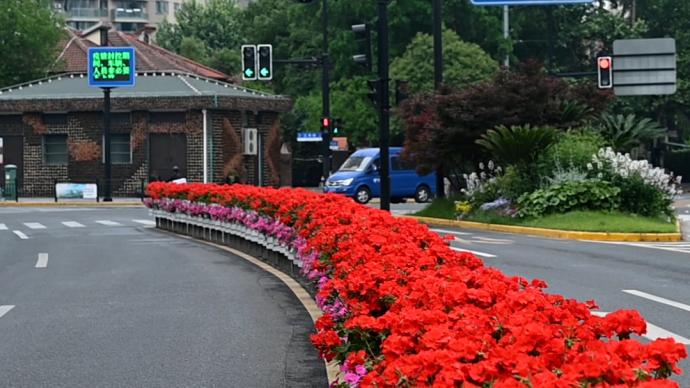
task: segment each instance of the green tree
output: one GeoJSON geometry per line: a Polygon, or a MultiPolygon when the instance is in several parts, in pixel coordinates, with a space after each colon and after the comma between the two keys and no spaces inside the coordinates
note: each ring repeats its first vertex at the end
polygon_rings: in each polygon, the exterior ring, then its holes
{"type": "Polygon", "coordinates": [[[5,53],[6,57],[0,63],[0,87],[16,84],[45,76],[50,67],[54,65],[58,54],[57,48],[59,40],[63,35],[63,27],[64,23],[61,18],[51,11],[51,5],[49,1],[37,0],[2,0],[0,4],[0,52],[5,53]]]}
{"type": "Polygon", "coordinates": [[[229,74],[239,72],[240,68],[239,48],[241,44],[241,11],[237,8],[234,0],[211,0],[205,6],[194,1],[184,3],[176,15],[177,25],[166,21],[161,24],[156,37],[156,42],[163,47],[186,56],[191,53],[191,58],[207,65],[216,64],[215,68],[229,74]],[[227,49],[236,48],[235,54],[229,57],[227,49]]]}
{"type": "MultiPolygon", "coordinates": [[[[461,41],[456,33],[450,30],[445,30],[443,34],[443,44],[444,66],[443,72],[444,84],[454,87],[459,88],[475,83],[491,79],[498,70],[498,64],[476,44],[468,43],[461,41]]],[[[394,79],[408,80],[412,92],[430,91],[434,88],[433,42],[432,35],[419,33],[412,41],[403,55],[395,59],[391,66],[391,74],[394,79]]]]}

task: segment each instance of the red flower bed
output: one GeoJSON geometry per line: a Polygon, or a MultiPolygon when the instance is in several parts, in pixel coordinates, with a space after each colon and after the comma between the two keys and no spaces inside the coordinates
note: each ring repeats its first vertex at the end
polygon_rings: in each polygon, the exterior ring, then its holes
{"type": "Polygon", "coordinates": [[[685,347],[669,339],[644,344],[629,338],[631,334],[644,334],[646,323],[636,311],[619,311],[602,318],[589,314],[595,302],[584,303],[543,292],[546,285],[543,281],[506,276],[497,270],[485,267],[474,255],[452,251],[439,236],[413,220],[395,218],[388,213],[358,205],[348,199],[334,195],[322,195],[299,189],[273,189],[248,186],[184,185],[153,183],[147,188],[152,199],[171,198],[250,209],[295,228],[308,244],[301,250],[310,252],[317,258],[307,267],[308,275],[319,283],[317,301],[326,313],[316,323],[317,332],[311,339],[324,358],[338,360],[344,373],[344,386],[525,387],[580,387],[601,386],[676,387],[676,383],[666,379],[673,374],[682,372],[675,365],[687,355],[685,347]]]}

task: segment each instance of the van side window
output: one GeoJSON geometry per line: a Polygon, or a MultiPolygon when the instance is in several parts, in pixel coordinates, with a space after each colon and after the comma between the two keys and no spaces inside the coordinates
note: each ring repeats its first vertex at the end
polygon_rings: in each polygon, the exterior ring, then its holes
{"type": "Polygon", "coordinates": [[[391,159],[392,169],[395,170],[415,171],[416,169],[416,164],[412,161],[406,160],[399,157],[395,157],[391,159]]]}

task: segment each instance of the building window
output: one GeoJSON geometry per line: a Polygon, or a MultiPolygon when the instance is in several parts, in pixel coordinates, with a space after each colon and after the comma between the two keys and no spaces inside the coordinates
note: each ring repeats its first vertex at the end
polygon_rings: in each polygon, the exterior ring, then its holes
{"type": "Polygon", "coordinates": [[[177,13],[180,9],[181,8],[181,4],[179,3],[174,3],[174,12],[177,13]]]}
{"type": "Polygon", "coordinates": [[[7,125],[20,125],[23,123],[23,119],[21,115],[0,115],[0,124],[7,125]]]}
{"type": "Polygon", "coordinates": [[[167,1],[157,1],[156,4],[156,13],[160,15],[167,15],[169,12],[169,2],[167,1]]]}
{"type": "MultiPolygon", "coordinates": [[[[132,164],[132,154],[131,150],[130,133],[124,134],[111,134],[111,164],[132,164]]],[[[105,154],[103,151],[103,163],[105,163],[105,154]]],[[[103,144],[105,144],[105,140],[103,138],[103,144]]],[[[105,146],[102,147],[105,149],[105,146]]]]}
{"type": "Polygon", "coordinates": [[[111,113],[111,124],[112,126],[123,127],[131,127],[132,121],[132,116],[130,112],[118,112],[116,113],[111,113]]]}
{"type": "Polygon", "coordinates": [[[67,114],[43,114],[42,119],[43,123],[47,125],[67,125],[68,121],[68,119],[67,114]]]}
{"type": "Polygon", "coordinates": [[[44,150],[44,163],[50,165],[64,165],[68,164],[68,156],[67,135],[45,135],[43,140],[44,150]]]}
{"type": "Polygon", "coordinates": [[[186,112],[150,112],[149,123],[153,124],[176,123],[186,123],[186,112]]]}

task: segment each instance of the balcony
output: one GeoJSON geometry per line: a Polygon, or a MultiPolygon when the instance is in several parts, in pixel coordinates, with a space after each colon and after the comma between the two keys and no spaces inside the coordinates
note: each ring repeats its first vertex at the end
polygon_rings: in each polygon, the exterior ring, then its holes
{"type": "Polygon", "coordinates": [[[122,8],[118,8],[111,11],[113,21],[122,22],[137,22],[148,21],[148,14],[142,9],[138,8],[128,9],[122,8]]]}
{"type": "Polygon", "coordinates": [[[107,10],[103,9],[93,8],[74,8],[64,12],[66,20],[99,20],[108,16],[107,10]]]}

